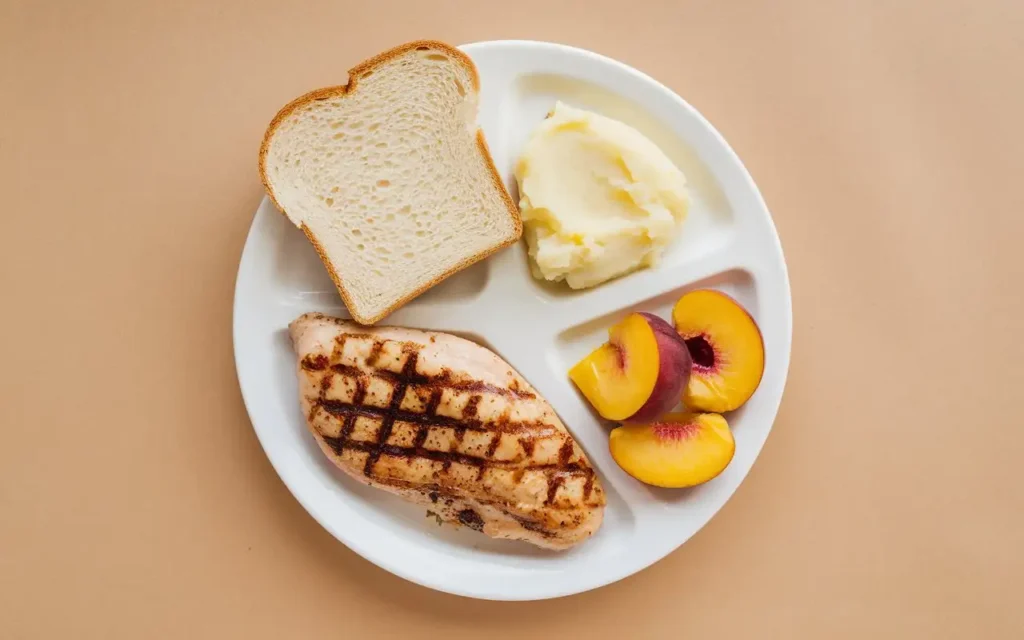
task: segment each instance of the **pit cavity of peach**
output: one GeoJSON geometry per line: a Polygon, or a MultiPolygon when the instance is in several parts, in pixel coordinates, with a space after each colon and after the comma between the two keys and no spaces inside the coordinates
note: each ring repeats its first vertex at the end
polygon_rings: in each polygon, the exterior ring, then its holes
{"type": "Polygon", "coordinates": [[[702,333],[692,336],[682,336],[692,359],[694,369],[702,372],[709,373],[717,371],[720,365],[721,357],[707,334],[702,333]]]}
{"type": "Polygon", "coordinates": [[[743,405],[753,394],[759,385],[764,369],[764,347],[759,328],[750,313],[728,295],[716,290],[704,289],[689,292],[682,296],[673,308],[673,319],[676,329],[685,342],[694,363],[692,373],[682,399],[689,409],[722,413],[732,411],[743,405]]]}

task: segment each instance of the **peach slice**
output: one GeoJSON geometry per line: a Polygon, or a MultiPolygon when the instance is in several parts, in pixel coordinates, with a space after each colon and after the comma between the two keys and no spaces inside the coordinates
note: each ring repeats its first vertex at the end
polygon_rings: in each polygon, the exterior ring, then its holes
{"type": "Polygon", "coordinates": [[[735,450],[735,443],[726,420],[719,414],[672,413],[663,416],[654,422],[646,424],[630,423],[614,429],[610,436],[610,450],[613,458],[625,472],[644,483],[665,488],[678,488],[689,487],[704,483],[720,474],[732,460],[735,450]]]}
{"type": "Polygon", "coordinates": [[[685,343],[670,325],[656,316],[646,313],[632,313],[609,329],[609,340],[569,370],[570,378],[602,417],[611,420],[623,420],[629,418],[640,420],[652,419],[675,406],[688,380],[692,365],[685,343]]]}
{"type": "Polygon", "coordinates": [[[713,290],[695,290],[682,296],[673,309],[673,318],[676,329],[685,341],[693,362],[693,370],[683,396],[684,403],[689,409],[724,413],[738,408],[748,400],[759,386],[764,370],[764,348],[761,334],[754,320],[744,308],[726,294],[713,290]]]}

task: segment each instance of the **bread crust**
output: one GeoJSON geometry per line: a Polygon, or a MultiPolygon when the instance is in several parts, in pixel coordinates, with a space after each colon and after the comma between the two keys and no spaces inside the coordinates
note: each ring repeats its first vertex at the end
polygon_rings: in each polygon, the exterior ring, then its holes
{"type": "MultiPolygon", "coordinates": [[[[357,90],[360,78],[368,72],[374,71],[378,66],[412,50],[427,49],[443,51],[463,66],[471,75],[474,92],[479,93],[480,86],[479,75],[475,65],[467,55],[455,47],[440,41],[428,40],[417,40],[399,46],[381,53],[358,64],[349,70],[348,84],[322,88],[311,91],[293,100],[280,109],[268,126],[259,149],[259,173],[266,192],[279,211],[284,215],[285,211],[275,196],[266,172],[266,158],[271,140],[280,124],[294,111],[314,101],[346,96],[357,90]]],[[[494,184],[500,194],[514,225],[514,232],[509,240],[462,260],[450,269],[411,292],[380,313],[372,316],[364,316],[355,309],[352,298],[315,236],[303,222],[301,228],[323,262],[345,305],[354,320],[362,325],[372,325],[452,275],[517,242],[521,238],[523,228],[519,209],[506,188],[492,158],[482,130],[478,126],[476,138],[478,146],[494,184]]]]}

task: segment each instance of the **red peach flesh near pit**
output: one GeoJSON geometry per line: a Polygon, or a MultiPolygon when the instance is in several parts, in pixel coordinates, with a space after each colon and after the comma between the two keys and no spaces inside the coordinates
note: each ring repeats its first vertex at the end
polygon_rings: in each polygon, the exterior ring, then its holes
{"type": "Polygon", "coordinates": [[[692,423],[681,424],[669,423],[659,423],[652,424],[652,430],[656,438],[667,441],[679,441],[686,440],[697,434],[699,427],[692,423]]]}

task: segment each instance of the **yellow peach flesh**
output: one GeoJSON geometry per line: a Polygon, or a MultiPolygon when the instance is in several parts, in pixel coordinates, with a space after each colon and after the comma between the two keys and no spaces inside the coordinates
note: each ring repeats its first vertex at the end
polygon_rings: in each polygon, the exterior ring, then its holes
{"type": "Polygon", "coordinates": [[[609,330],[609,342],[598,348],[573,367],[568,375],[602,417],[611,420],[623,420],[635,414],[646,403],[657,383],[659,367],[659,351],[655,334],[644,317],[635,313],[629,315],[609,330]]]}
{"type": "Polygon", "coordinates": [[[735,443],[725,418],[716,414],[672,413],[648,424],[627,424],[612,430],[610,437],[610,452],[619,466],[631,476],[647,484],[668,488],[680,488],[699,485],[717,476],[727,467],[735,452],[735,443]]]}
{"type": "Polygon", "coordinates": [[[764,368],[764,347],[759,329],[747,311],[726,294],[712,290],[699,290],[685,294],[673,308],[673,319],[676,329],[686,342],[693,360],[693,370],[682,399],[688,408],[702,411],[727,412],[742,406],[752,395],[760,383],[764,368]]]}

